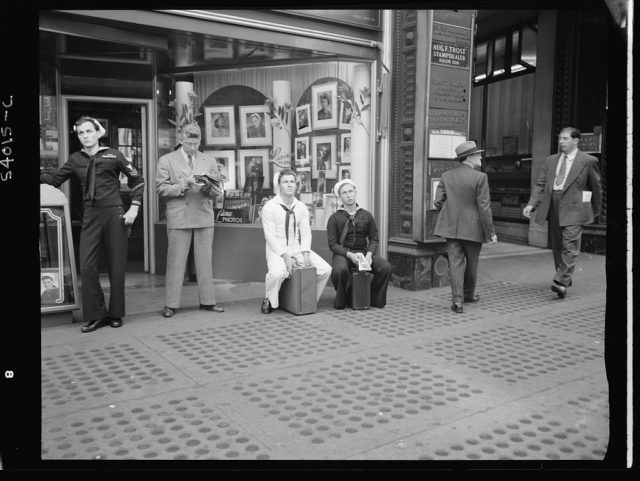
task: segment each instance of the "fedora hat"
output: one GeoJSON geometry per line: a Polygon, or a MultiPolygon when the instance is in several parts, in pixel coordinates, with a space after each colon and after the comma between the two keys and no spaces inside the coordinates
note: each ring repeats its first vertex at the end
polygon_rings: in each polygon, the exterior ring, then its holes
{"type": "Polygon", "coordinates": [[[456,156],[455,160],[462,160],[468,156],[475,153],[483,152],[485,150],[478,149],[475,141],[466,141],[458,145],[455,149],[456,156]]]}

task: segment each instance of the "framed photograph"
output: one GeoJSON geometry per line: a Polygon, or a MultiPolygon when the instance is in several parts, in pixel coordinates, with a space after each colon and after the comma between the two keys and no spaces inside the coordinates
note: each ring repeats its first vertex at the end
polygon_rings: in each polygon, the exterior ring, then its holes
{"type": "Polygon", "coordinates": [[[351,130],[351,124],[353,112],[353,107],[351,101],[344,99],[340,103],[339,129],[344,129],[351,130]]]}
{"type": "Polygon", "coordinates": [[[41,306],[48,306],[62,304],[64,301],[64,288],[63,283],[60,278],[60,270],[57,268],[41,268],[41,306]]]}
{"type": "Polygon", "coordinates": [[[235,150],[217,150],[211,152],[217,164],[220,175],[224,181],[224,187],[225,191],[232,190],[237,188],[236,181],[236,167],[235,150]]]}
{"type": "Polygon", "coordinates": [[[203,48],[203,60],[224,59],[228,59],[233,58],[233,43],[218,39],[210,38],[205,38],[203,48]]]}
{"type": "Polygon", "coordinates": [[[325,179],[337,179],[337,168],[336,161],[337,157],[336,150],[336,135],[318,136],[312,138],[312,179],[320,179],[320,171],[324,174],[321,176],[325,179]]]}
{"type": "Polygon", "coordinates": [[[351,133],[341,134],[340,149],[340,163],[343,165],[347,165],[351,163],[351,133]]]}
{"type": "Polygon", "coordinates": [[[247,149],[247,150],[238,150],[239,175],[238,184],[239,189],[244,189],[247,177],[263,177],[262,189],[270,188],[269,153],[267,149],[247,149]]]}
{"type": "Polygon", "coordinates": [[[351,171],[351,166],[349,165],[340,165],[339,167],[339,171],[338,180],[343,180],[347,178],[351,178],[350,169],[351,171]]]}
{"type": "Polygon", "coordinates": [[[304,194],[310,194],[312,191],[311,184],[310,171],[296,171],[296,177],[297,191],[301,196],[304,194]]]}
{"type": "Polygon", "coordinates": [[[235,145],[236,140],[235,127],[234,106],[213,106],[211,107],[205,107],[204,111],[205,117],[205,144],[209,146],[216,145],[235,145]]]}
{"type": "Polygon", "coordinates": [[[265,105],[256,105],[252,106],[239,106],[240,118],[241,142],[242,146],[270,146],[272,143],[272,129],[268,113],[268,107],[265,105]]]}
{"type": "Polygon", "coordinates": [[[297,132],[300,136],[300,134],[310,133],[312,129],[311,126],[311,109],[310,104],[307,104],[296,107],[296,124],[297,132]]]}
{"type": "Polygon", "coordinates": [[[295,137],[295,167],[306,167],[310,166],[309,157],[310,159],[309,150],[309,137],[295,137]]]}
{"type": "Polygon", "coordinates": [[[322,129],[337,128],[338,122],[337,90],[337,82],[312,86],[312,102],[313,130],[322,129]]]}

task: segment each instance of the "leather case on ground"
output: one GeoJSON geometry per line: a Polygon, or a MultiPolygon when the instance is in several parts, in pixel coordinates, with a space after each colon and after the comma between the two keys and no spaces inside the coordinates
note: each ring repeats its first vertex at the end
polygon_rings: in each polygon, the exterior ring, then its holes
{"type": "Polygon", "coordinates": [[[285,280],[281,286],[279,294],[279,307],[284,310],[296,315],[316,313],[317,307],[316,268],[312,266],[305,266],[303,267],[294,267],[290,277],[285,280]]]}
{"type": "Polygon", "coordinates": [[[351,307],[354,309],[370,309],[371,285],[372,276],[371,272],[353,270],[352,274],[351,307]]]}

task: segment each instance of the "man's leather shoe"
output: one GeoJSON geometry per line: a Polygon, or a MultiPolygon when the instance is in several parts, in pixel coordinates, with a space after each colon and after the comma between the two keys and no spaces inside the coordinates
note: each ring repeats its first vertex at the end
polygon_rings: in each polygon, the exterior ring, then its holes
{"type": "Polygon", "coordinates": [[[171,317],[175,314],[175,309],[165,306],[163,310],[162,311],[162,316],[166,318],[171,317]]]}
{"type": "Polygon", "coordinates": [[[463,307],[462,303],[452,303],[451,308],[451,310],[457,313],[463,313],[463,307]]]}
{"type": "Polygon", "coordinates": [[[103,318],[105,319],[94,320],[87,323],[86,325],[82,326],[81,331],[84,332],[91,332],[96,330],[102,327],[106,326],[110,324],[110,320],[107,318],[103,318]]]}
{"type": "Polygon", "coordinates": [[[464,297],[464,302],[469,303],[474,303],[479,301],[480,297],[479,295],[475,295],[471,297],[464,297]]]}
{"type": "Polygon", "coordinates": [[[121,318],[109,318],[111,327],[114,328],[118,328],[122,326],[123,322],[121,318]]]}
{"type": "Polygon", "coordinates": [[[263,314],[270,314],[273,310],[273,309],[268,298],[265,298],[262,303],[260,311],[263,314]]]}
{"type": "Polygon", "coordinates": [[[565,297],[567,292],[567,288],[561,285],[555,284],[554,283],[551,287],[552,291],[557,293],[558,297],[563,298],[565,297]]]}
{"type": "Polygon", "coordinates": [[[217,312],[224,312],[224,308],[223,307],[219,307],[215,305],[204,305],[200,304],[199,308],[205,310],[217,312]]]}

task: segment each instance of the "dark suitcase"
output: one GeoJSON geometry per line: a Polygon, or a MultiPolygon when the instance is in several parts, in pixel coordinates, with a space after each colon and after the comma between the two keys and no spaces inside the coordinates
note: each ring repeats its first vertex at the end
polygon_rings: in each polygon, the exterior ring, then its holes
{"type": "Polygon", "coordinates": [[[282,284],[279,293],[279,307],[284,310],[296,315],[316,313],[317,304],[316,268],[312,266],[305,266],[303,267],[294,267],[290,277],[285,280],[282,284]]]}
{"type": "Polygon", "coordinates": [[[358,310],[370,308],[371,286],[372,274],[368,271],[364,271],[352,270],[351,304],[352,309],[356,309],[358,310]]]}

